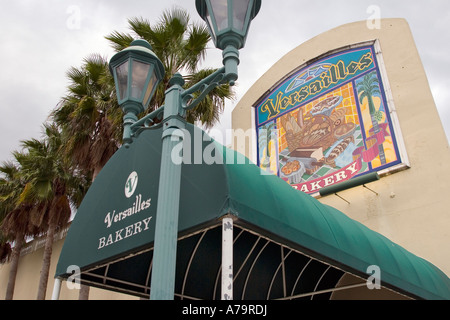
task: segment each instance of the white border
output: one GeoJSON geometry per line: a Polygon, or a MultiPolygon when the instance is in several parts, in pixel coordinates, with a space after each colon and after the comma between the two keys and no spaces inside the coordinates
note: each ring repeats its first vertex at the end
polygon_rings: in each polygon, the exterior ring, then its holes
{"type": "Polygon", "coordinates": [[[378,67],[383,85],[386,99],[387,106],[389,110],[392,125],[395,135],[395,139],[400,156],[400,161],[403,163],[378,171],[379,175],[385,175],[401,170],[405,169],[410,168],[410,164],[406,149],[406,147],[401,129],[400,124],[395,106],[394,99],[392,93],[391,88],[387,74],[387,72],[382,54],[382,51],[380,41],[376,39],[373,44],[375,51],[378,67]]]}

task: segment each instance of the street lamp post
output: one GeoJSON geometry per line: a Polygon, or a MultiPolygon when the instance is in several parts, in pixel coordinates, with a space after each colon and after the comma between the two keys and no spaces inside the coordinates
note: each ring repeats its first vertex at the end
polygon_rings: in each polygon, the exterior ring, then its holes
{"type": "Polygon", "coordinates": [[[123,140],[124,146],[128,147],[132,140],[131,138],[133,133],[131,125],[138,121],[137,115],[146,110],[155,91],[157,86],[163,78],[165,73],[163,64],[153,52],[151,46],[147,41],[139,39],[133,41],[129,47],[116,54],[111,58],[109,66],[116,85],[116,91],[118,102],[124,113],[124,129],[123,140]]]}
{"type": "Polygon", "coordinates": [[[196,8],[201,17],[207,22],[211,35],[216,47],[223,50],[223,67],[187,90],[183,89],[184,81],[179,73],[175,74],[169,83],[170,87],[166,92],[164,105],[138,121],[137,115],[146,109],[158,84],[164,76],[164,69],[161,62],[151,50],[151,46],[144,40],[134,40],[130,47],[119,52],[111,59],[110,66],[116,85],[118,100],[124,112],[124,146],[128,148],[139,129],[153,124],[155,118],[163,117],[162,150],[155,233],[150,299],[155,300],[170,300],[174,299],[176,256],[181,177],[181,165],[173,162],[171,156],[173,148],[178,145],[183,138],[182,131],[187,110],[193,109],[214,88],[225,83],[234,84],[238,77],[239,49],[244,47],[250,23],[261,7],[261,0],[196,0],[196,8]],[[196,92],[201,93],[194,99],[193,94],[196,92]]]}

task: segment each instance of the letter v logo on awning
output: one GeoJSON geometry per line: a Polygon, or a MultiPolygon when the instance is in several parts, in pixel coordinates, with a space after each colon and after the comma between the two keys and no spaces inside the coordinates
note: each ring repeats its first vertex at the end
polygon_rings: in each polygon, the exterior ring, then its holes
{"type": "Polygon", "coordinates": [[[128,198],[130,198],[134,193],[136,189],[138,181],[138,175],[135,171],[131,173],[126,181],[125,186],[125,196],[128,198]]]}

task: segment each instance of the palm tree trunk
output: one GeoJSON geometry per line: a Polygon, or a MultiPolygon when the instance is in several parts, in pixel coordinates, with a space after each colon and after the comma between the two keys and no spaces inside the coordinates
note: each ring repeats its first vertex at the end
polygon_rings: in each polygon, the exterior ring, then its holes
{"type": "MultiPolygon", "coordinates": [[[[386,158],[384,149],[383,144],[379,144],[378,147],[380,159],[382,165],[386,164],[386,158]]],[[[380,132],[380,128],[379,127],[378,122],[375,118],[373,114],[371,117],[372,118],[372,122],[374,129],[374,133],[377,134],[380,132]]]]}
{"type": "Polygon", "coordinates": [[[12,252],[11,259],[10,270],[8,283],[6,293],[5,300],[12,300],[14,292],[16,278],[21,251],[23,246],[24,240],[24,235],[22,234],[18,234],[16,235],[15,244],[12,252]]]}
{"type": "Polygon", "coordinates": [[[79,296],[79,300],[89,300],[90,286],[85,285],[81,285],[80,287],[79,296]]]}
{"type": "Polygon", "coordinates": [[[42,267],[39,284],[38,291],[37,300],[44,300],[46,295],[47,286],[49,274],[53,244],[55,231],[56,231],[56,224],[50,224],[47,231],[47,235],[44,249],[44,253],[42,267]]]}

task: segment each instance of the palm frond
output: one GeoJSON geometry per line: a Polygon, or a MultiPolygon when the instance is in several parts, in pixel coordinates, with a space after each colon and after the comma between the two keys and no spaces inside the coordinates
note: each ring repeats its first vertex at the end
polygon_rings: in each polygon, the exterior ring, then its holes
{"type": "Polygon", "coordinates": [[[111,44],[114,50],[118,52],[128,47],[134,39],[131,35],[125,33],[117,32],[119,31],[114,31],[109,35],[104,38],[111,42],[111,44]]]}
{"type": "Polygon", "coordinates": [[[150,25],[150,21],[142,17],[136,17],[128,19],[129,26],[130,24],[130,29],[139,37],[148,41],[151,43],[152,35],[153,35],[153,31],[150,25]]]}

